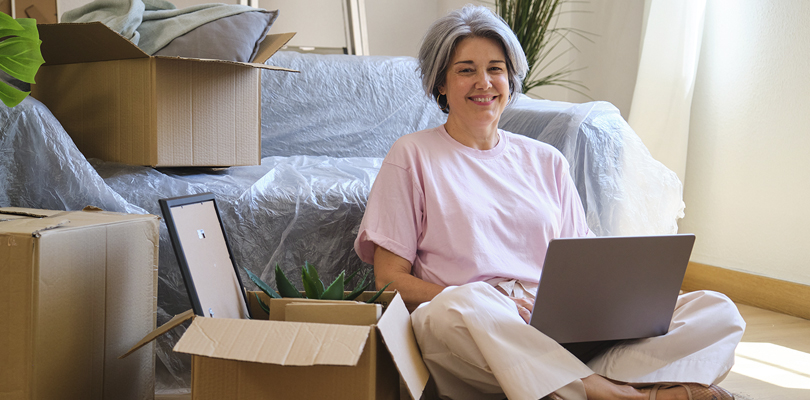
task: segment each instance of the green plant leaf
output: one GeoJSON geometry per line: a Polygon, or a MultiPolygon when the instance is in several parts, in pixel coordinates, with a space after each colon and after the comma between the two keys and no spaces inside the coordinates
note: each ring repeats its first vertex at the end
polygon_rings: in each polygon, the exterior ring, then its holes
{"type": "Polygon", "coordinates": [[[0,42],[0,69],[15,78],[28,83],[34,83],[35,76],[40,66],[44,61],[39,50],[39,43],[25,38],[17,37],[13,37],[0,42]]]}
{"type": "Polygon", "coordinates": [[[269,306],[264,303],[259,296],[258,293],[254,293],[255,296],[259,304],[260,308],[264,311],[269,314],[270,313],[269,306]]]}
{"type": "Polygon", "coordinates": [[[280,294],[282,297],[303,298],[298,289],[291,283],[283,272],[278,264],[277,264],[275,268],[276,283],[280,294]]]}
{"type": "Polygon", "coordinates": [[[368,301],[367,299],[366,303],[373,303],[385,290],[393,281],[387,284],[381,289],[373,296],[368,301]]]}
{"type": "Polygon", "coordinates": [[[321,299],[328,300],[342,300],[344,293],[344,285],[345,271],[342,271],[338,277],[326,288],[321,297],[321,299]]]}
{"type": "Polygon", "coordinates": [[[19,21],[21,20],[16,20],[10,16],[4,13],[0,12],[0,38],[10,36],[19,36],[24,29],[19,21]]]}
{"type": "Polygon", "coordinates": [[[366,281],[369,271],[366,271],[361,281],[357,287],[348,295],[343,300],[353,300],[361,294],[371,284],[370,280],[367,284],[366,281]]]}
{"type": "Polygon", "coordinates": [[[13,22],[5,23],[9,20],[0,17],[1,21],[0,22],[0,37],[18,36],[35,40],[39,40],[39,35],[35,19],[25,18],[12,19],[5,14],[2,15],[6,16],[13,22]]]}
{"type": "Polygon", "coordinates": [[[245,268],[243,268],[246,272],[249,278],[267,295],[272,298],[282,298],[274,291],[273,291],[271,287],[263,281],[256,275],[250,271],[245,268]]]}
{"type": "Polygon", "coordinates": [[[345,284],[347,284],[357,275],[360,270],[358,269],[349,275],[344,281],[345,284]]]}
{"type": "MultiPolygon", "coordinates": [[[[4,13],[0,13],[0,50],[0,70],[18,80],[28,83],[33,83],[38,69],[44,62],[40,49],[41,45],[35,19],[15,19],[4,13]]],[[[13,107],[19,104],[30,92],[22,91],[0,80],[0,98],[6,106],[13,107]]]]}
{"type": "Polygon", "coordinates": [[[25,99],[31,92],[27,92],[21,91],[15,88],[0,81],[0,100],[8,107],[13,107],[17,105],[25,99]]]}
{"type": "Polygon", "coordinates": [[[323,283],[320,279],[317,271],[315,267],[307,262],[302,267],[302,277],[304,288],[307,298],[314,299],[320,299],[324,291],[324,287],[323,283]]]}

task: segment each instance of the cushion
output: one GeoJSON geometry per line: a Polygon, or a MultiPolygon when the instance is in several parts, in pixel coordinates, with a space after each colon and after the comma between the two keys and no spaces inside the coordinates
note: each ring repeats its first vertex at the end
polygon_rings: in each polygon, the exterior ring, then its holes
{"type": "Polygon", "coordinates": [[[158,56],[173,56],[195,58],[214,59],[245,62],[252,62],[257,53],[259,44],[264,38],[278,15],[278,11],[257,10],[242,13],[218,19],[202,25],[191,31],[176,38],[166,46],[154,54],[158,56]]]}

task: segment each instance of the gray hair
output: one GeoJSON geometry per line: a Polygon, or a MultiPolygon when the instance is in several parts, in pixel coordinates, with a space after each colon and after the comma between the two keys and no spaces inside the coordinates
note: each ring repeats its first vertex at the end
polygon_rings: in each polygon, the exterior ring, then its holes
{"type": "Polygon", "coordinates": [[[477,37],[494,39],[502,45],[506,59],[507,70],[509,78],[510,96],[510,103],[516,99],[516,94],[521,93],[522,81],[528,72],[528,66],[524,52],[514,33],[502,18],[487,8],[482,6],[467,5],[461,9],[453,11],[433,23],[423,38],[418,56],[421,72],[423,89],[428,96],[438,99],[439,94],[438,87],[445,83],[447,68],[456,45],[463,39],[470,37],[477,37]]]}

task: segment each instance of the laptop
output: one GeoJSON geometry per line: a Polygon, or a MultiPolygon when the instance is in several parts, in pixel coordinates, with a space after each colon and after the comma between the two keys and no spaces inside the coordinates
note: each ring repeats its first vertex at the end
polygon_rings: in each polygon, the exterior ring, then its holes
{"type": "Polygon", "coordinates": [[[561,344],[645,338],[667,334],[695,239],[693,234],[657,236],[564,238],[552,240],[549,244],[537,292],[536,300],[530,324],[561,344]]]}
{"type": "Polygon", "coordinates": [[[200,194],[159,200],[160,206],[192,306],[194,315],[217,318],[246,319],[250,318],[245,290],[234,261],[233,255],[228,242],[216,202],[215,196],[211,193],[200,194]]]}

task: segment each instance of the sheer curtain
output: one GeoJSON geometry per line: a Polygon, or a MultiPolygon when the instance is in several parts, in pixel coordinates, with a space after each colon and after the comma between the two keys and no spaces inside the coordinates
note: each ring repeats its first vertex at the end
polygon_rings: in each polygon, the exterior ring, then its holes
{"type": "Polygon", "coordinates": [[[628,122],[648,148],[653,157],[675,172],[683,183],[685,177],[691,104],[703,30],[706,0],[646,0],[645,5],[645,20],[639,68],[631,105],[628,122]]]}

